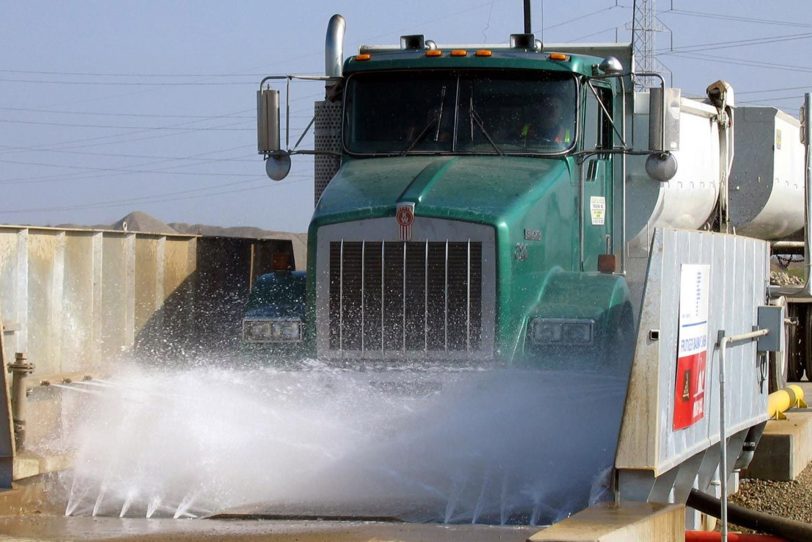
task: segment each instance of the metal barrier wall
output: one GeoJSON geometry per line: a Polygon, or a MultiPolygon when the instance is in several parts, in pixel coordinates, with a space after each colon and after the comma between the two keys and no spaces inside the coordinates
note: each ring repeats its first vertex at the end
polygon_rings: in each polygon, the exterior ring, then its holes
{"type": "MultiPolygon", "coordinates": [[[[15,359],[15,353],[24,352],[34,367],[31,383],[75,373],[99,375],[109,373],[115,360],[130,356],[143,363],[157,364],[204,352],[232,353],[240,341],[242,310],[255,277],[270,270],[274,253],[281,251],[290,255],[290,262],[295,265],[291,241],[283,240],[153,234],[121,231],[0,226],[0,313],[3,378],[8,378],[5,367],[15,359]]],[[[27,434],[31,439],[56,429],[58,408],[51,399],[41,401],[32,395],[28,416],[38,422],[27,434]]],[[[7,393],[0,395],[0,471],[13,446],[10,416],[2,410],[10,401],[7,393]]],[[[0,472],[0,488],[10,479],[0,472]]],[[[3,393],[10,388],[1,380],[3,393]]]]}
{"type": "MultiPolygon", "coordinates": [[[[769,276],[769,247],[766,242],[745,237],[705,232],[658,229],[653,236],[648,265],[635,354],[616,459],[621,497],[662,502],[684,502],[694,483],[701,491],[705,490],[720,462],[719,350],[716,343],[719,331],[734,335],[752,331],[758,325],[758,306],[766,305],[769,276]],[[707,340],[705,366],[695,368],[700,385],[694,390],[685,390],[676,384],[683,381],[678,371],[681,313],[690,312],[692,307],[681,307],[681,271],[684,266],[704,266],[707,270],[707,300],[709,308],[705,325],[707,340]],[[702,414],[682,424],[677,424],[678,396],[686,392],[700,405],[702,414]]],[[[726,385],[728,390],[725,402],[729,456],[738,456],[748,429],[766,421],[768,396],[766,358],[758,355],[756,342],[751,342],[731,350],[726,361],[726,385]]],[[[698,296],[692,303],[701,304],[698,296]]]]}

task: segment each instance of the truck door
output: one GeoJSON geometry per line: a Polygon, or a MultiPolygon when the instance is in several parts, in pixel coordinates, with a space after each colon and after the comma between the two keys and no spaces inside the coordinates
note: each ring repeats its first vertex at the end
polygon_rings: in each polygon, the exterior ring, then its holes
{"type": "Polygon", "coordinates": [[[581,271],[597,271],[598,254],[612,253],[613,236],[612,231],[612,181],[613,167],[611,154],[600,154],[600,150],[612,149],[612,125],[600,106],[599,100],[607,112],[612,112],[612,93],[610,88],[593,83],[591,88],[586,83],[583,87],[581,124],[581,150],[586,151],[581,162],[582,206],[581,236],[582,242],[581,271]]]}

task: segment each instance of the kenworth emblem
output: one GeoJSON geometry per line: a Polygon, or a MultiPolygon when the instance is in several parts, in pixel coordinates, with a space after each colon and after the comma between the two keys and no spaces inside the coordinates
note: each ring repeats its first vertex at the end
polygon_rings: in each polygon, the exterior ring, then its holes
{"type": "Polygon", "coordinates": [[[411,227],[414,221],[415,216],[414,213],[414,208],[415,204],[411,202],[397,203],[396,219],[400,229],[400,239],[403,241],[411,241],[411,227]]]}

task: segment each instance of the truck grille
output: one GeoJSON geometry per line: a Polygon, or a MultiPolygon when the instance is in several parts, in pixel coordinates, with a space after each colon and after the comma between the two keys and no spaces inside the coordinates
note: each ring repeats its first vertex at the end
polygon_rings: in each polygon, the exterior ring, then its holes
{"type": "Polygon", "coordinates": [[[331,241],[329,247],[329,349],[333,351],[395,351],[412,353],[433,351],[460,352],[478,351],[482,345],[482,242],[331,241]]]}

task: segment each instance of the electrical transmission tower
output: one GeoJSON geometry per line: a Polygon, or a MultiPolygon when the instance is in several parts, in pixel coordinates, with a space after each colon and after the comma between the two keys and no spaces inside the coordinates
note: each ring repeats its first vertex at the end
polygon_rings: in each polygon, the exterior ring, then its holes
{"type": "MultiPolygon", "coordinates": [[[[655,56],[655,32],[660,30],[659,26],[656,21],[656,15],[655,0],[635,0],[633,10],[632,39],[634,62],[634,71],[650,73],[655,72],[659,64],[655,56]]],[[[642,77],[635,80],[635,90],[641,90],[647,88],[650,78],[642,77]]]]}

